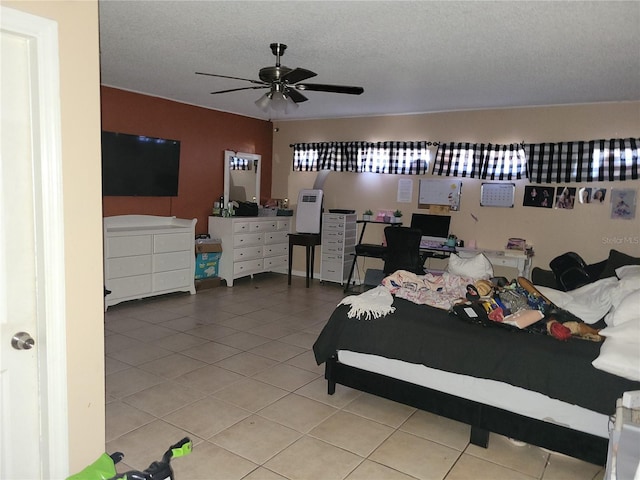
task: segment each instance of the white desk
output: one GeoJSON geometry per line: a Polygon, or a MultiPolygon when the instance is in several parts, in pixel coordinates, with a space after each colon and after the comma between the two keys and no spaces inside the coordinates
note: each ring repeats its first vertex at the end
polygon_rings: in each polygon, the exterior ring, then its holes
{"type": "Polygon", "coordinates": [[[523,251],[513,250],[500,250],[474,249],[457,247],[456,252],[460,258],[469,258],[481,253],[490,261],[493,266],[502,266],[516,268],[520,277],[530,278],[532,260],[530,255],[523,251]]]}

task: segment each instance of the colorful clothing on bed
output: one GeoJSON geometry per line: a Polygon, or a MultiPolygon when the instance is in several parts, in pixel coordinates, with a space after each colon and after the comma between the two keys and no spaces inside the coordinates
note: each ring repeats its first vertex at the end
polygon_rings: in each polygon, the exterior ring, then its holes
{"type": "Polygon", "coordinates": [[[465,297],[467,285],[474,283],[472,278],[455,275],[445,272],[440,275],[434,275],[430,273],[419,275],[400,269],[382,280],[382,285],[397,297],[405,299],[417,304],[426,304],[440,309],[449,310],[453,304],[465,297]]]}

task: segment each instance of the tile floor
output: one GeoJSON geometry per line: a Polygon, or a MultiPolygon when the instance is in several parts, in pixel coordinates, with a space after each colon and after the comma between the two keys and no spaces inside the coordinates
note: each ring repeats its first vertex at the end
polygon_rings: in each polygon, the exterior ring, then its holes
{"type": "Polygon", "coordinates": [[[521,480],[540,479],[603,479],[603,468],[530,446],[517,447],[502,436],[492,435],[488,450],[468,444],[469,428],[463,424],[340,386],[334,396],[327,396],[322,366],[317,366],[310,347],[343,294],[340,285],[313,283],[310,289],[304,288],[304,278],[295,278],[289,287],[285,275],[265,274],[239,280],[233,288],[221,287],[202,291],[195,295],[179,294],[125,303],[109,308],[105,315],[107,452],[122,451],[126,457],[117,470],[144,469],[154,460],[159,460],[167,447],[187,435],[195,442],[192,455],[172,461],[177,480],[288,480],[462,479],[521,480]]]}

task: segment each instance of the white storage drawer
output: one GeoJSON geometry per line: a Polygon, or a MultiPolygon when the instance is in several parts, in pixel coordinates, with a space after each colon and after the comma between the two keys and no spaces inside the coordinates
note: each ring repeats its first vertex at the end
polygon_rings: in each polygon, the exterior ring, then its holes
{"type": "Polygon", "coordinates": [[[233,232],[236,233],[248,233],[250,232],[249,223],[248,221],[244,221],[240,222],[234,221],[233,224],[233,232]]]}
{"type": "Polygon", "coordinates": [[[152,235],[133,235],[131,236],[123,236],[111,237],[106,239],[106,254],[107,258],[152,254],[152,235]]]}
{"type": "Polygon", "coordinates": [[[274,270],[280,268],[287,267],[288,263],[288,256],[279,256],[275,257],[269,257],[264,259],[264,266],[265,270],[274,270]]]}
{"type": "Polygon", "coordinates": [[[188,233],[175,233],[171,234],[154,235],[154,253],[160,253],[184,250],[188,250],[192,251],[194,247],[194,238],[188,233]]]}
{"type": "Polygon", "coordinates": [[[274,245],[265,245],[263,251],[264,257],[269,257],[281,255],[288,255],[288,244],[278,244],[274,245]]]}
{"type": "Polygon", "coordinates": [[[264,234],[265,244],[287,243],[288,246],[288,232],[284,231],[274,231],[272,232],[268,232],[264,234]]]}
{"type": "Polygon", "coordinates": [[[242,261],[260,258],[264,257],[263,256],[263,246],[255,246],[253,247],[239,248],[234,250],[232,253],[233,255],[234,261],[242,261]]]}
{"type": "MultiPolygon", "coordinates": [[[[246,234],[234,235],[233,243],[235,248],[240,248],[248,246],[264,245],[264,234],[260,233],[258,234],[246,234]]],[[[224,245],[223,247],[223,253],[224,251],[224,245]]]]}
{"type": "Polygon", "coordinates": [[[271,221],[249,222],[249,228],[251,232],[262,232],[277,231],[277,220],[271,221]]]}
{"type": "Polygon", "coordinates": [[[153,272],[161,272],[173,270],[178,270],[184,268],[184,266],[189,264],[190,258],[193,253],[190,251],[182,251],[180,252],[161,253],[153,256],[153,272]]]}
{"type": "Polygon", "coordinates": [[[156,273],[153,274],[153,283],[152,283],[154,291],[172,290],[173,289],[189,285],[189,281],[193,281],[193,272],[189,269],[182,270],[178,270],[156,273]]]}
{"type": "Polygon", "coordinates": [[[254,273],[262,271],[264,267],[264,263],[262,258],[253,260],[234,263],[234,274],[243,274],[254,273]]]}
{"type": "Polygon", "coordinates": [[[288,220],[277,220],[277,230],[280,231],[285,231],[288,233],[290,230],[290,219],[286,219],[288,220]]]}
{"type": "Polygon", "coordinates": [[[353,261],[352,255],[355,251],[356,237],[357,231],[355,214],[335,214],[329,213],[323,215],[321,258],[321,280],[326,281],[338,282],[342,284],[346,281],[350,267],[353,261]]]}
{"type": "Polygon", "coordinates": [[[151,255],[139,255],[141,256],[112,258],[107,259],[105,266],[105,273],[107,279],[135,276],[137,275],[148,274],[152,272],[152,264],[151,255]]]}
{"type": "Polygon", "coordinates": [[[141,275],[137,276],[112,279],[107,282],[106,287],[112,292],[108,295],[117,298],[131,299],[143,295],[148,294],[152,292],[152,277],[150,273],[149,275],[141,275]]]}

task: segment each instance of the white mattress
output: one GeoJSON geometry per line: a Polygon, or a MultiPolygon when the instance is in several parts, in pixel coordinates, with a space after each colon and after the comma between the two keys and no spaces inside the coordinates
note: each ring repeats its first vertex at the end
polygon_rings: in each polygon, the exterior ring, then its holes
{"type": "Polygon", "coordinates": [[[338,355],[339,361],[344,364],[443,392],[484,404],[490,405],[528,417],[567,427],[579,431],[605,438],[609,438],[609,416],[551,398],[545,395],[498,381],[482,379],[466,375],[451,373],[419,365],[369,354],[362,354],[344,350],[339,350],[338,355]]]}

